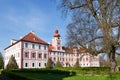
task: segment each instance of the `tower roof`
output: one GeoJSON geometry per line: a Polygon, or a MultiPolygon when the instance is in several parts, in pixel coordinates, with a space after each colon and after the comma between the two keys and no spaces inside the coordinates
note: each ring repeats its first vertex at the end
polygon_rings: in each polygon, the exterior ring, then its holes
{"type": "Polygon", "coordinates": [[[58,29],[56,29],[54,35],[54,37],[60,37],[60,35],[58,29]]]}

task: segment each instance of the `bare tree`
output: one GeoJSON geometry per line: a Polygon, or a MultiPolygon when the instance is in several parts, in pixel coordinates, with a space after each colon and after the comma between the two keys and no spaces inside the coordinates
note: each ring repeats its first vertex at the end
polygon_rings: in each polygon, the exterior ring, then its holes
{"type": "Polygon", "coordinates": [[[72,17],[72,23],[70,23],[67,27],[67,41],[68,46],[75,46],[73,45],[81,46],[87,50],[89,52],[93,54],[106,53],[109,57],[109,59],[111,67],[111,72],[113,72],[117,70],[117,63],[115,58],[115,54],[118,49],[119,49],[120,45],[120,9],[120,4],[119,0],[61,0],[60,3],[61,11],[62,9],[64,13],[70,13],[72,17]],[[90,47],[86,47],[87,44],[90,47]]]}

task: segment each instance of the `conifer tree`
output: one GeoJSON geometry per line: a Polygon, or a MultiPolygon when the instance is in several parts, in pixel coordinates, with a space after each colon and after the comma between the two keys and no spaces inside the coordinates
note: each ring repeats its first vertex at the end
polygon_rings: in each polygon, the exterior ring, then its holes
{"type": "Polygon", "coordinates": [[[63,67],[62,66],[62,65],[59,60],[56,62],[55,68],[63,67]]]}
{"type": "Polygon", "coordinates": [[[74,66],[74,68],[79,68],[80,67],[78,58],[74,66]]]}
{"type": "Polygon", "coordinates": [[[0,68],[1,70],[4,66],[4,63],[3,58],[1,52],[0,53],[0,68]]]}
{"type": "Polygon", "coordinates": [[[46,65],[46,68],[50,69],[54,67],[53,66],[51,58],[49,58],[46,65]]]}
{"type": "Polygon", "coordinates": [[[8,65],[7,63],[6,69],[18,69],[18,66],[14,56],[13,57],[13,54],[9,60],[8,65]]]}

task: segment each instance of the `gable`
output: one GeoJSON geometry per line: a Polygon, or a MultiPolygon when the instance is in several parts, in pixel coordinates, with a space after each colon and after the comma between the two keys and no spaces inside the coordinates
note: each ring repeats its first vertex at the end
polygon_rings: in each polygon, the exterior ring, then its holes
{"type": "Polygon", "coordinates": [[[32,32],[29,33],[20,40],[24,41],[31,42],[35,43],[44,44],[48,45],[49,44],[38,37],[32,32]]]}

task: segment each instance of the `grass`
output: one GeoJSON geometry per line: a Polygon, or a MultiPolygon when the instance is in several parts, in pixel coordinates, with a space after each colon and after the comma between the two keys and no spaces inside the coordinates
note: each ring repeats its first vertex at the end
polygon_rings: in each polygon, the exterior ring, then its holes
{"type": "MultiPolygon", "coordinates": [[[[13,69],[12,74],[8,74],[8,75],[13,78],[15,75],[18,76],[13,79],[17,80],[15,79],[24,80],[120,80],[120,72],[116,72],[112,73],[108,72],[108,70],[103,70],[105,71],[101,70],[103,71],[97,70],[93,70],[93,71],[91,70],[85,71],[81,69],[82,70],[76,70],[76,72],[77,74],[73,76],[67,75],[70,73],[64,74],[59,71],[56,73],[55,74],[53,69],[52,72],[50,69],[50,71],[46,69],[40,69],[42,70],[38,69],[32,69],[34,70],[30,69],[31,70],[27,69],[23,70],[25,69],[21,70],[14,70],[13,69]]],[[[67,69],[69,70],[65,70],[68,71],[72,71],[71,69],[67,69]]],[[[9,71],[7,71],[7,73],[11,72],[9,71]]],[[[4,74],[4,71],[3,72],[4,74]]]]}
{"type": "Polygon", "coordinates": [[[102,75],[98,76],[83,76],[78,75],[70,77],[62,79],[65,80],[120,80],[120,76],[112,76],[114,77],[106,76],[100,76],[102,75]]]}
{"type": "Polygon", "coordinates": [[[17,73],[15,74],[21,75],[26,77],[26,76],[35,80],[120,80],[120,76],[118,75],[112,75],[114,76],[106,75],[96,75],[92,76],[86,75],[81,75],[71,76],[67,76],[59,74],[52,74],[38,73],[17,73]]]}

